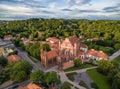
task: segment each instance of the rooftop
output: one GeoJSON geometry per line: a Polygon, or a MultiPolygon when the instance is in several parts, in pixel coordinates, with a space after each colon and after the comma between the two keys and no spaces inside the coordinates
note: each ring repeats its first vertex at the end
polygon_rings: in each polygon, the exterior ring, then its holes
{"type": "Polygon", "coordinates": [[[20,60],[20,57],[17,55],[11,55],[7,57],[8,61],[12,61],[16,62],[20,60]]]}

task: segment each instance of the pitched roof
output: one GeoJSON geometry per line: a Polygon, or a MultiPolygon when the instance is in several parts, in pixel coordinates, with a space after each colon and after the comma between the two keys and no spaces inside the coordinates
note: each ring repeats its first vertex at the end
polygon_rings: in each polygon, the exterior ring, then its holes
{"type": "Polygon", "coordinates": [[[24,87],[20,86],[19,85],[18,89],[43,89],[43,88],[39,86],[34,83],[29,83],[28,85],[24,87]]]}
{"type": "Polygon", "coordinates": [[[27,86],[28,89],[41,89],[43,88],[39,86],[34,83],[29,83],[27,86]]]}
{"type": "Polygon", "coordinates": [[[52,43],[58,43],[59,41],[59,39],[55,37],[50,37],[45,40],[48,41],[52,43]]]}
{"type": "Polygon", "coordinates": [[[77,52],[78,57],[80,55],[84,55],[85,53],[83,51],[79,50],[77,52]]]}
{"type": "Polygon", "coordinates": [[[46,32],[41,31],[38,31],[38,34],[41,35],[45,33],[46,32]]]}
{"type": "Polygon", "coordinates": [[[95,56],[100,57],[104,59],[108,59],[108,55],[106,54],[102,51],[97,51],[93,49],[89,50],[88,49],[87,54],[89,54],[95,56]]]}
{"type": "Polygon", "coordinates": [[[74,36],[73,36],[69,39],[73,46],[76,42],[77,45],[80,41],[75,34],[74,36]]]}
{"type": "Polygon", "coordinates": [[[74,66],[74,62],[73,61],[70,61],[63,63],[63,67],[64,69],[67,68],[74,66]]]}
{"type": "Polygon", "coordinates": [[[58,49],[59,48],[59,44],[55,43],[57,44],[51,44],[49,43],[50,48],[53,48],[58,49]]]}
{"type": "Polygon", "coordinates": [[[24,41],[28,41],[29,39],[25,37],[22,37],[21,40],[24,41]]]}
{"type": "Polygon", "coordinates": [[[79,45],[84,48],[88,48],[88,46],[84,44],[79,45]]]}
{"type": "Polygon", "coordinates": [[[58,55],[57,51],[53,50],[48,52],[47,51],[47,55],[46,53],[48,59],[51,59],[57,56],[58,56],[58,55]]]}
{"type": "Polygon", "coordinates": [[[13,36],[11,35],[4,35],[4,38],[11,38],[13,36]]]}
{"type": "Polygon", "coordinates": [[[8,61],[12,61],[16,62],[20,60],[20,57],[17,55],[11,55],[7,57],[8,61]]]}

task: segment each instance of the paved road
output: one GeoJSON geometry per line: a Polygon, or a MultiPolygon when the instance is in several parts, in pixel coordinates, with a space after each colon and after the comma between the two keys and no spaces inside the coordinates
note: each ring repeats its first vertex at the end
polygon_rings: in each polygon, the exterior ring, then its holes
{"type": "Polygon", "coordinates": [[[108,58],[111,60],[113,60],[120,55],[120,50],[119,50],[113,54],[108,58]]]}
{"type": "Polygon", "coordinates": [[[13,85],[3,88],[6,89],[13,89],[14,86],[24,86],[31,82],[30,80],[26,80],[26,81],[19,83],[11,84],[13,85]]]}

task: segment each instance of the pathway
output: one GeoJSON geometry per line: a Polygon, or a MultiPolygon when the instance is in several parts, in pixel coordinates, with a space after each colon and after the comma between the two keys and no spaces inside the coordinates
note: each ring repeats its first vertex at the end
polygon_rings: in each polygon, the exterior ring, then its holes
{"type": "Polygon", "coordinates": [[[80,89],[87,89],[85,88],[84,87],[79,85],[78,82],[74,82],[70,81],[66,75],[68,73],[77,72],[78,73],[82,73],[88,71],[86,70],[97,68],[97,66],[93,67],[83,69],[77,70],[66,72],[62,72],[58,73],[60,76],[61,82],[64,83],[66,81],[70,83],[74,86],[79,88],[80,89]]]}
{"type": "Polygon", "coordinates": [[[74,72],[81,73],[86,72],[88,70],[93,69],[98,67],[96,65],[95,67],[91,67],[83,69],[70,71],[69,72],[65,72],[65,74],[74,72]]]}
{"type": "Polygon", "coordinates": [[[118,51],[114,53],[110,56],[109,57],[110,60],[113,60],[120,55],[120,50],[118,50],[118,51]]]}
{"type": "Polygon", "coordinates": [[[80,73],[75,76],[75,78],[74,82],[77,82],[79,85],[80,81],[84,81],[89,88],[89,89],[93,89],[91,87],[91,83],[94,81],[90,79],[90,77],[85,73],[87,72],[82,72],[84,73],[80,73]]]}
{"type": "Polygon", "coordinates": [[[78,85],[76,82],[73,82],[68,79],[64,72],[61,72],[57,74],[61,75],[60,76],[61,82],[63,83],[67,81],[68,82],[74,86],[80,89],[87,89],[83,87],[78,85]]]}

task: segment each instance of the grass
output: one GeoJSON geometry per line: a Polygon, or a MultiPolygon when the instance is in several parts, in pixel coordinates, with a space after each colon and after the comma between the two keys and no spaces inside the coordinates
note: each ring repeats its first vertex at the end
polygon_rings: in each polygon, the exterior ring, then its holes
{"type": "Polygon", "coordinates": [[[118,57],[113,60],[120,63],[120,56],[118,56],[118,57]]]}
{"type": "Polygon", "coordinates": [[[107,77],[103,75],[98,72],[97,73],[97,69],[91,69],[93,70],[88,70],[87,73],[90,77],[97,85],[99,88],[100,89],[111,89],[110,86],[107,81],[107,77]]]}
{"type": "Polygon", "coordinates": [[[75,67],[75,66],[64,70],[65,72],[77,70],[90,67],[96,66],[95,65],[87,63],[84,64],[82,64],[78,67],[75,67]]]}
{"type": "Polygon", "coordinates": [[[72,81],[74,81],[74,76],[78,74],[75,72],[71,72],[73,73],[67,73],[66,75],[68,78],[69,79],[72,81]]]}
{"type": "Polygon", "coordinates": [[[79,85],[85,87],[86,89],[90,89],[88,87],[84,81],[80,81],[79,85]]]}
{"type": "Polygon", "coordinates": [[[66,81],[66,83],[70,86],[74,86],[72,84],[66,81]]]}
{"type": "MultiPolygon", "coordinates": [[[[70,83],[66,81],[65,83],[66,83],[70,86],[72,87],[73,85],[70,83]]],[[[80,89],[76,87],[75,87],[75,89],[80,89]]]]}

